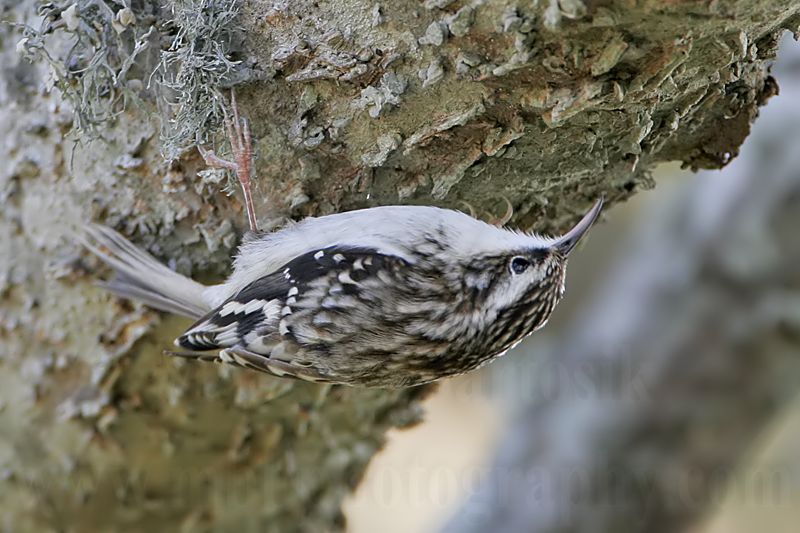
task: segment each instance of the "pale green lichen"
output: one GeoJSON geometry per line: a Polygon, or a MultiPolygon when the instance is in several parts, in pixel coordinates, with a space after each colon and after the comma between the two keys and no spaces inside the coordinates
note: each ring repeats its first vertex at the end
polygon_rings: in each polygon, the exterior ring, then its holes
{"type": "Polygon", "coordinates": [[[168,159],[173,159],[189,146],[196,142],[202,143],[207,140],[208,133],[219,125],[222,108],[224,104],[220,88],[228,79],[236,64],[229,57],[234,28],[233,22],[238,13],[240,4],[237,0],[172,0],[170,4],[171,16],[170,27],[177,30],[168,49],[162,52],[159,73],[161,85],[171,93],[161,101],[166,104],[166,119],[162,123],[162,150],[168,159]]]}
{"type": "Polygon", "coordinates": [[[73,129],[80,139],[98,137],[101,127],[125,110],[132,99],[156,104],[144,108],[161,120],[162,151],[168,159],[173,159],[197,141],[204,141],[220,124],[222,101],[220,90],[237,64],[229,58],[234,32],[234,22],[241,4],[236,0],[170,0],[165,7],[156,2],[140,2],[92,0],[57,0],[40,4],[38,12],[42,19],[38,27],[22,26],[23,37],[18,41],[17,51],[33,62],[46,63],[50,68],[50,88],[56,89],[73,109],[73,129]],[[65,38],[71,43],[63,46],[65,38]]]}
{"type": "MultiPolygon", "coordinates": [[[[136,98],[142,86],[143,72],[137,66],[138,58],[154,44],[155,27],[135,24],[137,17],[129,7],[121,4],[108,4],[100,0],[57,0],[40,4],[38,11],[41,21],[38,27],[22,26],[22,39],[18,41],[17,51],[33,62],[44,62],[51,68],[50,88],[56,88],[73,109],[73,129],[92,138],[97,136],[99,126],[123,111],[130,99],[136,98]],[[56,54],[53,50],[67,50],[62,54],[56,54]],[[64,38],[68,40],[69,46],[63,46],[64,38]]],[[[141,15],[152,15],[148,11],[141,15]]]]}

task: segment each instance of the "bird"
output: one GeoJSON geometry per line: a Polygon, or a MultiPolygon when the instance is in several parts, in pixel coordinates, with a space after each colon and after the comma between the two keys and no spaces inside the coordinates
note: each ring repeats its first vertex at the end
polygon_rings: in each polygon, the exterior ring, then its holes
{"type": "MultiPolygon", "coordinates": [[[[83,245],[117,272],[115,278],[101,285],[119,296],[140,301],[155,309],[188,317],[195,322],[174,341],[177,350],[165,352],[174,356],[221,362],[286,378],[363,387],[400,388],[420,385],[473,370],[502,355],[545,324],[564,295],[568,257],[599,216],[604,201],[600,197],[578,223],[562,236],[550,237],[495,226],[459,211],[431,206],[381,206],[305,219],[273,232],[258,232],[250,192],[244,191],[251,231],[245,234],[233,260],[232,273],[223,283],[205,286],[170,269],[112,229],[98,224],[87,224],[82,237],[83,245]]],[[[231,163],[203,149],[201,154],[209,165],[235,170],[244,189],[249,189],[252,153],[248,122],[240,116],[232,96],[233,118],[224,117],[235,160],[231,163]]]]}

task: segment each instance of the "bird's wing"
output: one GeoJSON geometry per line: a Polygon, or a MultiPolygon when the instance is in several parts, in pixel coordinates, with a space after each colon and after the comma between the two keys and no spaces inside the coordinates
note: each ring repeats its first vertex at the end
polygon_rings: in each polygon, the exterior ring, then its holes
{"type": "Polygon", "coordinates": [[[262,327],[277,323],[283,304],[292,285],[283,272],[275,272],[255,281],[201,318],[177,339],[176,345],[188,350],[212,350],[230,347],[240,344],[249,333],[262,327]]]}
{"type": "MultiPolygon", "coordinates": [[[[312,344],[332,339],[330,329],[336,327],[335,315],[353,315],[353,309],[358,309],[361,283],[377,276],[389,266],[401,261],[366,248],[333,246],[305,253],[295,258],[279,269],[250,283],[190,327],[175,343],[186,350],[202,351],[239,346],[259,354],[290,359],[292,354],[283,353],[295,343],[312,344]]],[[[349,316],[345,322],[350,323],[355,317],[349,316]]]]}

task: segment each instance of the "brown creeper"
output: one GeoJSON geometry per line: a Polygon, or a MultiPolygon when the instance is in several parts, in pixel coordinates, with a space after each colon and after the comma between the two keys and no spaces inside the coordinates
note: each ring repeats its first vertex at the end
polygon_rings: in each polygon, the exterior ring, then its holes
{"type": "MultiPolygon", "coordinates": [[[[222,284],[207,287],[174,272],[109,228],[93,225],[88,228],[86,246],[117,271],[118,277],[105,286],[121,296],[138,299],[154,308],[194,318],[196,322],[174,342],[185,351],[169,353],[205,360],[215,360],[291,378],[363,386],[394,387],[411,386],[470,371],[506,352],[529,334],[544,325],[563,295],[567,257],[598,216],[603,202],[599,199],[582,220],[561,238],[546,238],[499,228],[456,211],[432,207],[404,206],[379,207],[308,219],[270,234],[250,233],[239,248],[232,275],[222,284]]],[[[205,152],[204,157],[212,164],[237,170],[245,190],[249,187],[249,134],[245,122],[235,114],[235,122],[227,121],[237,163],[229,163],[205,152]]],[[[254,225],[248,190],[245,196],[254,225]]]]}

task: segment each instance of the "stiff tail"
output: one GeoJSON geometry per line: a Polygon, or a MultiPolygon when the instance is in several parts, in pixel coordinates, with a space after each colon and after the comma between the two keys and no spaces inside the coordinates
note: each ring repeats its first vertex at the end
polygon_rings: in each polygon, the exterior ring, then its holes
{"type": "Polygon", "coordinates": [[[116,276],[112,281],[100,283],[102,287],[122,297],[138,300],[156,309],[197,319],[208,313],[211,307],[202,298],[205,286],[171,270],[159,262],[149,254],[135,246],[117,232],[105,226],[93,224],[86,227],[84,235],[80,239],[86,248],[115,270],[116,276]]]}

